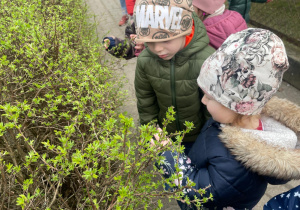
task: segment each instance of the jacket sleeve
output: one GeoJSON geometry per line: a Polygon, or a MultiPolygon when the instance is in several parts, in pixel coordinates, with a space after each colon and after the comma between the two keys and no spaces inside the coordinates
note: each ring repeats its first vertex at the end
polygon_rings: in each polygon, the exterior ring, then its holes
{"type": "MultiPolygon", "coordinates": [[[[177,156],[178,158],[178,164],[179,172],[182,176],[180,180],[176,179],[174,181],[175,187],[173,188],[177,189],[179,185],[182,186],[186,186],[188,178],[196,184],[193,188],[196,190],[202,189],[209,186],[210,184],[210,180],[207,168],[205,168],[197,169],[191,162],[190,158],[189,158],[184,154],[176,153],[178,152],[165,151],[160,155],[165,157],[165,160],[160,164],[157,163],[155,164],[158,169],[162,169],[164,173],[163,175],[166,179],[170,177],[177,172],[176,171],[175,165],[177,164],[177,156]]],[[[191,189],[185,189],[184,188],[183,193],[188,196],[190,200],[193,200],[195,196],[196,196],[201,199],[202,197],[200,194],[191,189]]],[[[208,190],[204,197],[209,197],[210,190],[208,190]]],[[[174,189],[167,186],[167,188],[172,190],[174,189]]]]}
{"type": "Polygon", "coordinates": [[[192,165],[190,160],[185,154],[181,154],[176,152],[168,151],[166,151],[160,154],[165,157],[165,159],[162,164],[157,163],[155,164],[158,169],[162,169],[164,172],[163,176],[166,178],[170,178],[172,175],[176,173],[176,169],[175,166],[177,162],[177,156],[178,158],[178,168],[180,169],[179,173],[183,175],[181,179],[179,180],[174,180],[174,185],[175,183],[177,189],[178,185],[182,185],[185,186],[187,183],[187,177],[188,177],[195,171],[195,167],[192,165]]]}
{"type": "MultiPolygon", "coordinates": [[[[190,158],[189,158],[183,154],[179,154],[177,152],[166,151],[160,155],[165,156],[165,161],[160,164],[156,163],[156,168],[164,170],[164,177],[168,178],[177,171],[176,170],[175,166],[177,162],[177,156],[179,155],[178,162],[179,173],[182,174],[182,179],[178,180],[175,179],[174,182],[176,189],[179,185],[183,186],[187,186],[187,178],[195,183],[194,190],[188,189],[184,189],[183,193],[188,196],[190,200],[193,200],[195,196],[201,199],[202,197],[196,190],[203,189],[208,187],[207,192],[202,196],[207,198],[211,192],[213,195],[213,203],[221,203],[225,201],[230,202],[236,199],[238,193],[234,193],[235,190],[233,186],[229,184],[226,179],[221,176],[225,173],[232,174],[233,168],[231,167],[225,167],[232,162],[236,163],[236,161],[232,159],[223,157],[216,158],[212,163],[207,163],[207,167],[197,168],[191,162],[190,158]],[[222,165],[222,169],[217,169],[213,164],[222,165]],[[215,186],[219,187],[216,191],[215,186]],[[219,174],[217,173],[222,172],[219,174]]],[[[237,169],[240,170],[238,166],[237,169]]]]}
{"type": "Polygon", "coordinates": [[[155,92],[145,72],[145,68],[144,65],[146,64],[141,61],[144,58],[139,58],[137,62],[135,74],[135,88],[137,100],[137,105],[139,116],[140,124],[146,124],[153,120],[157,119],[158,118],[159,108],[155,92]]]}
{"type": "Polygon", "coordinates": [[[227,9],[239,12],[241,14],[245,13],[244,12],[245,6],[246,8],[247,3],[246,2],[248,1],[234,0],[227,1],[229,2],[229,8],[227,9]]]}
{"type": "Polygon", "coordinates": [[[130,38],[130,35],[135,34],[136,34],[135,25],[134,21],[132,21],[131,24],[127,25],[125,29],[125,37],[130,38]]]}
{"type": "Polygon", "coordinates": [[[123,58],[127,59],[127,60],[132,58],[135,57],[135,46],[133,42],[129,39],[127,38],[123,40],[116,37],[115,40],[115,47],[114,47],[110,50],[108,50],[109,53],[114,56],[118,58],[123,58]]]}
{"type": "Polygon", "coordinates": [[[250,10],[251,5],[251,1],[249,0],[231,0],[229,3],[229,8],[227,9],[235,11],[241,14],[242,16],[246,21],[247,23],[249,20],[249,14],[248,14],[250,10]]]}

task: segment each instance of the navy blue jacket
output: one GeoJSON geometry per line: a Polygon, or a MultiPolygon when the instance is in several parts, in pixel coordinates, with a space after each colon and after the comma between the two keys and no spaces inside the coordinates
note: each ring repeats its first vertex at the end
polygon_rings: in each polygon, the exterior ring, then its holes
{"type": "MultiPolygon", "coordinates": [[[[212,206],[225,207],[230,206],[236,209],[248,208],[249,209],[253,208],[264,194],[267,187],[267,181],[256,173],[254,173],[244,167],[244,165],[237,161],[233,155],[229,151],[220,140],[218,136],[221,131],[220,128],[220,124],[212,119],[210,119],[205,125],[188,155],[197,170],[190,177],[196,184],[196,189],[203,188],[211,184],[211,187],[207,189],[213,196],[213,201],[204,205],[207,207],[214,207],[212,206]]],[[[194,195],[188,195],[191,197],[194,195]]]]}
{"type": "MultiPolygon", "coordinates": [[[[211,192],[213,196],[213,200],[203,205],[210,209],[223,209],[223,207],[232,207],[236,209],[250,209],[254,207],[265,193],[268,183],[273,184],[282,184],[288,182],[286,181],[270,177],[262,176],[248,169],[232,155],[227,147],[222,142],[218,136],[221,133],[220,124],[212,119],[209,119],[206,123],[196,141],[190,151],[187,158],[184,154],[179,154],[179,167],[183,173],[182,185],[186,184],[187,177],[196,184],[195,189],[205,188],[210,185],[205,196],[206,198],[211,192]]],[[[161,154],[165,156],[167,164],[158,166],[168,172],[165,176],[167,179],[173,173],[175,172],[175,166],[177,153],[169,151],[167,151],[161,154]]],[[[193,191],[184,192],[192,201],[195,195],[201,199],[201,195],[193,191]]],[[[196,209],[194,206],[188,207],[185,204],[179,203],[182,209],[196,209]]]]}

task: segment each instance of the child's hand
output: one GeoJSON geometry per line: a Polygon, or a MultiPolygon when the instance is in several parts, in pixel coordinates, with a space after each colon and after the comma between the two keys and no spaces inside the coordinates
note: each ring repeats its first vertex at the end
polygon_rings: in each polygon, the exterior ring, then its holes
{"type": "MultiPolygon", "coordinates": [[[[161,141],[160,140],[159,135],[158,134],[154,134],[155,140],[161,143],[163,147],[164,146],[172,142],[170,140],[169,137],[167,140],[161,141]]],[[[151,146],[155,146],[156,145],[153,139],[152,138],[150,142],[151,146]]],[[[162,132],[162,129],[161,128],[157,128],[159,132],[162,132]]]]}
{"type": "MultiPolygon", "coordinates": [[[[111,49],[109,48],[114,46],[110,46],[111,44],[111,40],[110,39],[111,37],[114,41],[115,40],[115,36],[111,36],[109,37],[105,37],[103,40],[103,46],[104,46],[106,50],[111,49]]],[[[112,43],[114,43],[113,41],[112,43]]]]}
{"type": "Polygon", "coordinates": [[[103,46],[106,48],[104,49],[108,49],[110,45],[110,40],[108,39],[104,39],[103,42],[103,46]]]}
{"type": "Polygon", "coordinates": [[[137,36],[136,34],[132,34],[131,33],[130,38],[135,44],[135,49],[138,50],[142,51],[145,47],[144,48],[144,43],[142,42],[136,42],[135,40],[137,36]]]}
{"type": "Polygon", "coordinates": [[[130,38],[132,42],[133,41],[135,44],[135,40],[137,36],[136,34],[130,34],[130,38]]]}

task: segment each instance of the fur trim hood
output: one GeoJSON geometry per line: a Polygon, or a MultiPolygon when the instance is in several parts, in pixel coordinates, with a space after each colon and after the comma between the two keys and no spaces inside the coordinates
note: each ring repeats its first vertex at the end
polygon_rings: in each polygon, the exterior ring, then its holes
{"type": "MultiPolygon", "coordinates": [[[[221,127],[222,131],[219,136],[221,140],[236,158],[244,164],[249,169],[261,175],[275,177],[279,179],[291,180],[292,179],[300,179],[300,149],[288,149],[277,146],[271,145],[259,139],[259,137],[235,127],[225,125],[227,126],[221,127]]],[[[300,125],[300,107],[297,105],[285,99],[280,99],[277,97],[273,97],[264,107],[261,114],[265,116],[271,117],[278,121],[292,130],[298,135],[298,141],[299,143],[300,125]]]]}

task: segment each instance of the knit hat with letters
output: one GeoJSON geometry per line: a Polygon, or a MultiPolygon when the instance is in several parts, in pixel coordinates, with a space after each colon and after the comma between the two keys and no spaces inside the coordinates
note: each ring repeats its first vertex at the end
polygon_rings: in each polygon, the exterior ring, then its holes
{"type": "Polygon", "coordinates": [[[134,14],[136,30],[137,36],[136,41],[145,42],[155,42],[168,41],[177,38],[181,36],[185,36],[190,34],[192,30],[192,26],[193,22],[192,17],[193,8],[192,4],[192,0],[137,0],[135,4],[134,14]]]}
{"type": "Polygon", "coordinates": [[[209,14],[212,14],[222,6],[225,2],[225,0],[193,0],[193,5],[203,11],[209,14]]]}
{"type": "Polygon", "coordinates": [[[264,29],[255,28],[249,28],[240,32],[230,35],[221,46],[218,50],[208,57],[201,68],[200,74],[197,80],[199,87],[211,96],[217,101],[226,107],[238,113],[245,115],[252,115],[259,114],[263,107],[278,89],[281,83],[284,72],[288,69],[289,65],[285,48],[281,39],[272,32],[264,29]]]}

